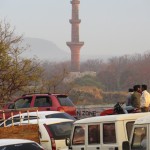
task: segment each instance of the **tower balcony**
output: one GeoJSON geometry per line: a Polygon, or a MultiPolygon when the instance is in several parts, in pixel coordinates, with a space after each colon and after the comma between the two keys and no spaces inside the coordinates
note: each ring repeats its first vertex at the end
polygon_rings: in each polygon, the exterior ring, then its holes
{"type": "Polygon", "coordinates": [[[67,46],[71,47],[69,48],[78,47],[82,47],[84,44],[84,42],[66,42],[67,46]]]}
{"type": "Polygon", "coordinates": [[[79,19],[73,20],[75,19],[71,19],[68,21],[72,24],[80,24],[81,20],[79,19]]]}

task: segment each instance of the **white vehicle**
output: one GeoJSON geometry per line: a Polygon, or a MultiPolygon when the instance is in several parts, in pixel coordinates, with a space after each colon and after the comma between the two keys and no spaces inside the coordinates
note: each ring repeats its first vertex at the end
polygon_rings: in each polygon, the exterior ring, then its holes
{"type": "Polygon", "coordinates": [[[150,141],[149,143],[150,139],[150,115],[149,115],[139,118],[135,121],[131,135],[130,141],[129,142],[127,141],[123,142],[123,150],[150,150],[150,141]]]}
{"type": "Polygon", "coordinates": [[[132,129],[134,123],[137,118],[150,114],[150,113],[134,113],[132,114],[124,114],[116,115],[100,116],[82,119],[74,122],[73,128],[72,130],[71,137],[66,139],[66,143],[69,149],[76,150],[94,150],[98,149],[107,150],[122,150],[122,142],[124,141],[128,141],[130,138],[130,136],[132,129]]]}
{"type": "Polygon", "coordinates": [[[44,150],[39,144],[35,142],[30,140],[16,139],[0,139],[0,150],[44,150]]]}
{"type": "MultiPolygon", "coordinates": [[[[72,127],[74,120],[58,118],[51,118],[47,119],[41,119],[29,120],[21,122],[17,122],[13,124],[13,125],[17,126],[18,125],[37,124],[39,125],[40,141],[40,143],[45,150],[58,150],[67,149],[67,147],[65,143],[65,139],[70,136],[72,128],[72,127]]],[[[12,124],[11,124],[7,126],[11,126],[12,124]]]]}
{"type": "Polygon", "coordinates": [[[70,119],[75,121],[76,119],[72,116],[67,113],[58,111],[39,111],[37,112],[31,112],[18,114],[11,117],[7,119],[3,122],[0,125],[0,127],[9,126],[7,125],[12,124],[16,122],[21,122],[27,120],[40,119],[55,118],[61,118],[70,119]]]}

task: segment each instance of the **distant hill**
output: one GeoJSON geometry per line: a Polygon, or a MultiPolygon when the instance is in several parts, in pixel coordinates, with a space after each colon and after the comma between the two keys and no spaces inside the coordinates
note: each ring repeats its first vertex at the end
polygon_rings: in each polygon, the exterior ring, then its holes
{"type": "Polygon", "coordinates": [[[70,55],[69,51],[68,53],[59,48],[52,42],[47,40],[36,38],[24,38],[23,46],[24,45],[29,45],[29,46],[28,50],[23,53],[23,57],[26,57],[31,58],[36,57],[41,60],[55,61],[57,62],[62,61],[66,61],[70,60],[70,55]]]}
{"type": "MultiPolygon", "coordinates": [[[[65,51],[58,47],[57,46],[56,44],[51,41],[46,40],[38,38],[24,38],[23,46],[28,45],[30,46],[27,51],[24,52],[22,56],[24,57],[31,58],[36,57],[41,60],[45,60],[58,62],[65,61],[70,61],[71,59],[71,53],[68,47],[68,52],[65,51]]],[[[112,56],[104,55],[98,55],[94,54],[90,55],[88,53],[84,54],[81,53],[80,56],[81,62],[85,61],[89,59],[100,59],[107,60],[112,56]]],[[[66,47],[67,49],[67,44],[66,47]]],[[[82,48],[81,51],[82,53],[82,48]]]]}

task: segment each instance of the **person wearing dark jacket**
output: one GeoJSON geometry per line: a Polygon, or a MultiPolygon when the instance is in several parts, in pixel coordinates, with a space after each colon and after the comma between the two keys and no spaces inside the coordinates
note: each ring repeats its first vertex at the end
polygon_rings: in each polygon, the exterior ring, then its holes
{"type": "Polygon", "coordinates": [[[139,113],[141,109],[140,108],[140,99],[141,95],[139,91],[140,91],[140,85],[134,85],[133,88],[134,91],[132,95],[131,96],[131,105],[135,108],[139,109],[139,113]]]}

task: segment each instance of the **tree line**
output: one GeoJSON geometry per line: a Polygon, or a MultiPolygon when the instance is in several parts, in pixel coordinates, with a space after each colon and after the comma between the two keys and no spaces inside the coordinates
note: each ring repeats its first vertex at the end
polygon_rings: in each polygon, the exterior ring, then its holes
{"type": "Polygon", "coordinates": [[[101,60],[89,60],[86,62],[82,64],[83,70],[85,70],[85,69],[97,72],[97,78],[98,80],[102,85],[103,90],[108,91],[125,91],[129,89],[127,88],[131,88],[136,84],[147,84],[150,89],[150,51],[148,51],[142,54],[126,55],[118,57],[114,57],[110,58],[107,62],[105,62],[101,60]]]}

